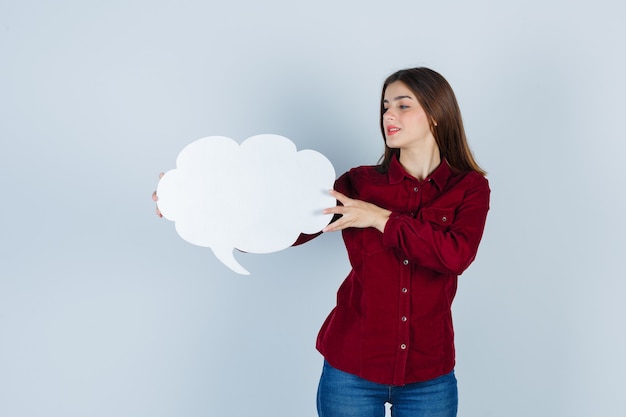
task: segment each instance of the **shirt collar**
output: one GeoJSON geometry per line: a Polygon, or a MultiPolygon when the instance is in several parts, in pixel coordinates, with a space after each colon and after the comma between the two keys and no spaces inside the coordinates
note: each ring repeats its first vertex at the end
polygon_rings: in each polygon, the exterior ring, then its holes
{"type": "MultiPolygon", "coordinates": [[[[452,172],[447,160],[443,159],[440,164],[425,180],[429,182],[433,182],[442,191],[449,177],[451,176],[452,172]]],[[[414,180],[415,178],[406,172],[398,160],[396,154],[391,159],[388,171],[388,176],[390,184],[396,184],[400,182],[405,178],[414,180]]]]}

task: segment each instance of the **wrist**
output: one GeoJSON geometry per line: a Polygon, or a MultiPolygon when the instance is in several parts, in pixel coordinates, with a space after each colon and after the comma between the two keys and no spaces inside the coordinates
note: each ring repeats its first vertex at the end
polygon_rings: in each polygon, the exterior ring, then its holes
{"type": "Polygon", "coordinates": [[[388,210],[381,210],[381,211],[375,222],[374,227],[382,233],[384,233],[384,230],[388,220],[392,212],[388,210]]]}

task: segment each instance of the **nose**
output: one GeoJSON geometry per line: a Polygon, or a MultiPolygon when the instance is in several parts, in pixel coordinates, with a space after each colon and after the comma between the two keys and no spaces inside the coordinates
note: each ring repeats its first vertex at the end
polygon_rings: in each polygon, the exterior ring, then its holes
{"type": "Polygon", "coordinates": [[[396,115],[395,114],[391,109],[387,109],[384,114],[384,120],[391,120],[395,119],[396,115]]]}

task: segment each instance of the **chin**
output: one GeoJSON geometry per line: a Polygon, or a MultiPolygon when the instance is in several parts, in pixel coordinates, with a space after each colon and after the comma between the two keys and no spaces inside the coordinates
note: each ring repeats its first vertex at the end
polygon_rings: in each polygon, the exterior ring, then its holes
{"type": "Polygon", "coordinates": [[[385,142],[387,146],[388,147],[392,149],[398,149],[400,148],[399,144],[395,143],[394,142],[392,138],[391,141],[388,137],[385,142]]]}

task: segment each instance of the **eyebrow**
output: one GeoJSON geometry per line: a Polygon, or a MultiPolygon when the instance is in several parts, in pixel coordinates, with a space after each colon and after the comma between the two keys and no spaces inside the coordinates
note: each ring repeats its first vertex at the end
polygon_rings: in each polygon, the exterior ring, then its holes
{"type": "MultiPolygon", "coordinates": [[[[392,99],[392,101],[397,101],[403,99],[409,99],[413,100],[413,98],[409,96],[405,95],[403,96],[397,96],[392,99]]],[[[389,101],[385,99],[384,98],[383,103],[389,103],[389,101]]]]}

